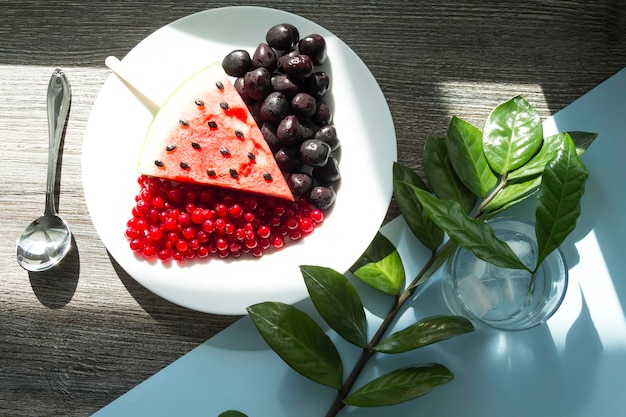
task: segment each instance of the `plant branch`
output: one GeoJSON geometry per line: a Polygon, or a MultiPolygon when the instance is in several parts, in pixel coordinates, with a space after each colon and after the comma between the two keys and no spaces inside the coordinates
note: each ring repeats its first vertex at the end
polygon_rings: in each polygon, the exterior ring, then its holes
{"type": "Polygon", "coordinates": [[[407,288],[394,297],[394,302],[380,326],[366,347],[363,348],[360,357],[341,387],[338,391],[334,401],[325,417],[335,417],[340,410],[345,407],[343,400],[348,396],[362,371],[371,357],[377,352],[373,348],[380,343],[390,326],[394,321],[405,302],[411,297],[417,287],[425,282],[421,280],[424,275],[441,255],[445,253],[445,249],[449,246],[450,242],[446,242],[438,251],[434,251],[429,260],[411,282],[407,288]]]}
{"type": "Polygon", "coordinates": [[[471,217],[478,217],[487,204],[493,200],[498,193],[508,185],[508,172],[505,172],[502,176],[499,182],[495,188],[490,192],[488,196],[484,198],[476,209],[472,213],[471,217]]]}

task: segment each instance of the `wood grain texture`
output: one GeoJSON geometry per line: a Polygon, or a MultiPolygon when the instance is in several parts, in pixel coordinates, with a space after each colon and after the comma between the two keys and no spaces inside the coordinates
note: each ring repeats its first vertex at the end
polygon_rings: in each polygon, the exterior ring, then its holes
{"type": "MultiPolygon", "coordinates": [[[[209,8],[245,4],[241,2],[112,0],[104,2],[71,1],[1,0],[0,11],[0,208],[3,219],[0,233],[0,416],[88,416],[233,322],[236,318],[199,313],[171,304],[141,287],[110,258],[92,225],[82,192],[81,167],[82,139],[92,105],[110,72],[103,65],[106,55],[123,56],[149,34],[175,19],[209,8]],[[15,263],[15,241],[24,227],[42,211],[47,147],[45,91],[53,67],[62,66],[73,84],[73,101],[63,149],[59,204],[60,211],[72,227],[76,247],[60,267],[44,274],[28,274],[15,263]]],[[[544,119],[626,66],[625,6],[623,0],[593,1],[521,0],[516,2],[488,1],[318,1],[275,0],[244,3],[288,10],[317,22],[344,40],[366,63],[379,82],[389,104],[396,128],[399,161],[421,171],[421,148],[426,134],[443,134],[451,115],[457,115],[480,126],[494,105],[520,92],[535,105],[544,119]]],[[[392,202],[387,220],[399,214],[392,202]]]]}

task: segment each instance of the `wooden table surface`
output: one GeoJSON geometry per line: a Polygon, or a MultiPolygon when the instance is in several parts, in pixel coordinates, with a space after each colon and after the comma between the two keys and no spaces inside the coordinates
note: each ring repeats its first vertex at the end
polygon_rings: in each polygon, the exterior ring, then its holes
{"type": "MultiPolygon", "coordinates": [[[[108,255],[91,222],[83,194],[80,165],[83,136],[92,105],[110,72],[103,66],[106,55],[122,57],[151,32],[183,16],[211,8],[242,4],[211,1],[113,0],[104,2],[72,1],[1,0],[0,7],[0,206],[3,219],[0,225],[0,410],[2,416],[88,416],[238,319],[190,311],[155,296],[132,279],[108,255]],[[72,225],[75,246],[61,266],[45,273],[28,273],[17,265],[14,245],[23,228],[43,211],[48,139],[45,102],[47,82],[55,65],[63,68],[72,82],[73,101],[63,149],[59,203],[60,214],[72,225]]],[[[246,3],[284,9],[315,21],[343,39],[371,69],[386,96],[396,127],[400,163],[420,169],[422,143],[427,134],[442,134],[453,114],[480,126],[495,104],[522,93],[546,118],[626,66],[626,6],[622,0],[578,1],[521,0],[516,2],[482,1],[318,1],[277,0],[246,3]]],[[[399,214],[392,202],[387,220],[399,214]]]]}

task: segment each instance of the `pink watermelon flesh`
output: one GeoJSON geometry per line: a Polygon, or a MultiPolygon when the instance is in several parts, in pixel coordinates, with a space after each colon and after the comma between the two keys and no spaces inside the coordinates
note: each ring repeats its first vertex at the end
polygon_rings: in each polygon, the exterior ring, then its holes
{"type": "Polygon", "coordinates": [[[148,131],[138,163],[138,170],[141,174],[183,182],[209,185],[256,193],[294,201],[289,187],[252,115],[220,65],[213,64],[194,75],[176,90],[156,115],[148,131]]]}

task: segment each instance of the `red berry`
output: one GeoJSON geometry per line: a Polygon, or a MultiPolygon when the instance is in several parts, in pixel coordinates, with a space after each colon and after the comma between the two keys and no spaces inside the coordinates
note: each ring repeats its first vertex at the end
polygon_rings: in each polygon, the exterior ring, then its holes
{"type": "Polygon", "coordinates": [[[264,250],[265,250],[271,247],[272,245],[270,238],[268,237],[269,238],[265,238],[259,239],[259,246],[264,250]]]}
{"type": "Polygon", "coordinates": [[[179,203],[181,199],[181,194],[179,189],[175,188],[168,191],[167,196],[168,200],[169,200],[174,203],[179,203]]]}
{"type": "Polygon", "coordinates": [[[142,251],[142,255],[146,258],[151,258],[155,256],[156,255],[156,251],[154,246],[152,245],[147,245],[143,247],[142,251]]]}
{"type": "Polygon", "coordinates": [[[302,237],[302,233],[300,230],[296,229],[291,229],[293,230],[289,230],[289,237],[293,240],[298,240],[302,237]]]}
{"type": "Polygon", "coordinates": [[[158,226],[152,225],[149,229],[147,236],[149,240],[154,242],[157,241],[161,240],[163,236],[163,232],[158,226]]]}
{"type": "Polygon", "coordinates": [[[181,239],[176,242],[176,250],[183,253],[187,251],[188,247],[188,244],[186,240],[181,239]]]}
{"type": "Polygon", "coordinates": [[[139,219],[138,219],[135,225],[136,230],[141,231],[145,231],[148,229],[149,225],[149,224],[145,219],[141,218],[139,219]]]}
{"type": "Polygon", "coordinates": [[[261,238],[266,238],[270,236],[271,232],[271,230],[269,226],[265,225],[262,225],[257,228],[257,236],[261,238]]]}
{"type": "Polygon", "coordinates": [[[299,222],[299,229],[302,233],[307,234],[312,233],[315,227],[315,226],[313,222],[310,218],[301,218],[299,222]]]}
{"type": "Polygon", "coordinates": [[[234,204],[233,204],[229,207],[228,212],[229,216],[234,219],[239,217],[242,215],[243,211],[243,207],[236,203],[234,204]]]}
{"type": "Polygon", "coordinates": [[[254,239],[246,239],[244,242],[245,246],[250,249],[256,248],[258,245],[258,240],[254,239]]]}
{"type": "Polygon", "coordinates": [[[266,249],[277,250],[286,246],[285,236],[289,236],[290,240],[297,240],[313,232],[316,225],[324,221],[324,212],[313,206],[304,198],[294,202],[287,202],[275,198],[184,183],[179,183],[141,175],[137,181],[140,188],[124,233],[132,250],[148,259],[155,257],[164,262],[207,257],[213,255],[224,257],[237,257],[247,254],[261,257],[266,249]]]}
{"type": "Polygon", "coordinates": [[[191,216],[190,214],[186,212],[182,212],[178,217],[178,223],[182,226],[184,227],[189,225],[190,223],[191,225],[191,216]]]}
{"type": "Polygon", "coordinates": [[[165,230],[172,231],[176,229],[178,224],[176,219],[171,217],[168,217],[165,222],[164,225],[165,230]]]}
{"type": "Polygon", "coordinates": [[[313,209],[312,211],[311,209],[310,217],[314,222],[318,223],[322,223],[324,219],[324,214],[322,210],[318,209],[313,209]]]}
{"type": "Polygon", "coordinates": [[[213,198],[213,194],[211,191],[205,190],[201,192],[199,196],[199,199],[202,204],[207,205],[211,202],[213,198]]]}
{"type": "Polygon", "coordinates": [[[196,231],[195,229],[191,227],[188,227],[183,230],[183,237],[187,240],[191,240],[195,238],[196,236],[196,231]]]}
{"type": "Polygon", "coordinates": [[[157,257],[162,261],[166,261],[170,259],[171,259],[172,255],[171,250],[167,249],[163,249],[158,252],[157,257]]]}
{"type": "Polygon", "coordinates": [[[227,208],[226,204],[220,203],[215,206],[215,210],[216,210],[218,216],[224,218],[222,217],[226,217],[228,214],[228,206],[227,208]]]}
{"type": "Polygon", "coordinates": [[[298,219],[295,217],[289,217],[285,223],[288,229],[290,230],[294,230],[298,228],[298,223],[299,225],[298,219]]]}
{"type": "Polygon", "coordinates": [[[143,239],[138,238],[134,238],[130,243],[130,246],[131,250],[136,251],[140,251],[143,247],[143,239]]]}
{"type": "Polygon", "coordinates": [[[160,196],[157,196],[152,199],[152,206],[155,208],[160,209],[164,207],[165,203],[164,199],[160,196]]]}
{"type": "Polygon", "coordinates": [[[233,235],[235,232],[236,228],[234,224],[229,222],[224,225],[224,233],[228,235],[233,235]]]}
{"type": "Polygon", "coordinates": [[[209,255],[209,251],[207,247],[202,245],[198,248],[197,252],[197,256],[201,258],[205,258],[209,255]]]}
{"type": "Polygon", "coordinates": [[[280,235],[275,235],[271,237],[271,242],[274,247],[278,249],[278,248],[282,248],[284,245],[284,240],[282,236],[280,235]]]}
{"type": "Polygon", "coordinates": [[[254,221],[255,217],[254,213],[252,212],[245,212],[243,216],[245,222],[250,223],[254,221]]]}
{"type": "Polygon", "coordinates": [[[197,208],[193,211],[193,212],[191,216],[191,221],[195,224],[200,224],[204,221],[205,217],[205,215],[204,210],[197,208]]]}
{"type": "Polygon", "coordinates": [[[213,220],[207,219],[202,224],[202,230],[207,233],[213,233],[216,228],[215,223],[213,220]]]}
{"type": "Polygon", "coordinates": [[[225,239],[221,238],[218,238],[215,243],[216,247],[218,251],[225,251],[228,247],[228,243],[225,239]]]}
{"type": "Polygon", "coordinates": [[[189,241],[189,249],[193,251],[195,251],[199,249],[200,245],[200,243],[198,239],[193,239],[189,241]]]}

